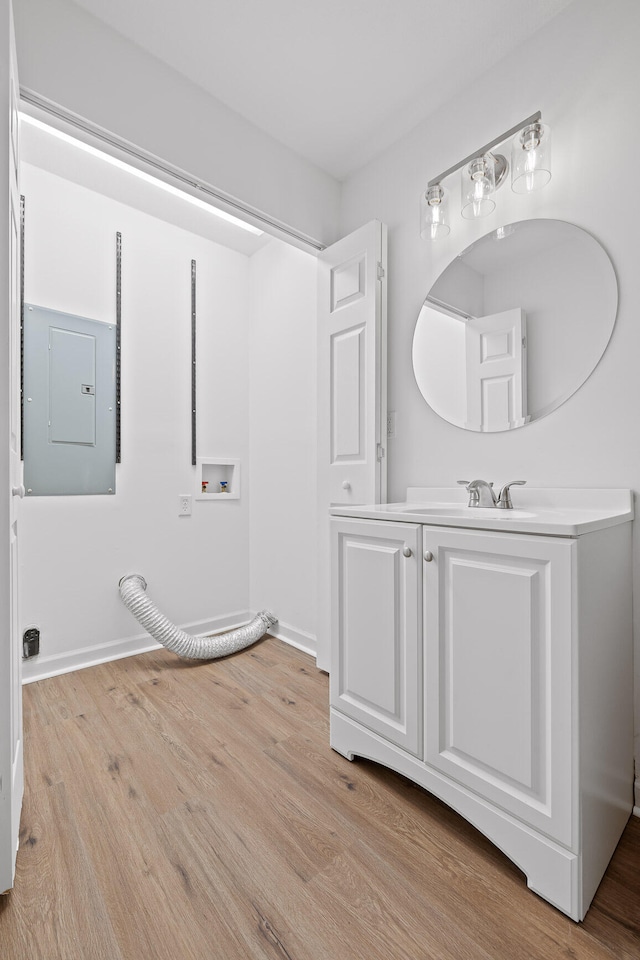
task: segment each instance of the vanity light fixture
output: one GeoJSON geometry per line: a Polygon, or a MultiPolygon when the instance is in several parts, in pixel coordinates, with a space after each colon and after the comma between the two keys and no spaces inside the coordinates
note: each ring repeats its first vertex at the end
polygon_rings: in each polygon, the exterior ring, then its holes
{"type": "Polygon", "coordinates": [[[493,152],[493,148],[514,137],[511,152],[512,190],[517,193],[527,193],[546,185],[551,178],[550,163],[550,128],[541,122],[541,113],[537,112],[430,181],[421,198],[421,238],[431,240],[441,239],[450,232],[444,207],[446,195],[442,182],[461,169],[461,216],[466,219],[474,219],[486,216],[494,210],[496,205],[494,194],[506,179],[510,167],[504,154],[493,152]]]}

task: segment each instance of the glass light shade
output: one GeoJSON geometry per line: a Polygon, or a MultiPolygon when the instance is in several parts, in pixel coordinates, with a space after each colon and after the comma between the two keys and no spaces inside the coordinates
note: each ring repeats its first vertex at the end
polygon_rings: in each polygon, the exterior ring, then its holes
{"type": "Polygon", "coordinates": [[[447,217],[446,201],[443,188],[439,184],[435,184],[427,189],[421,196],[420,221],[420,234],[422,239],[429,240],[437,240],[449,235],[450,227],[446,221],[447,217]]]}
{"type": "Polygon", "coordinates": [[[491,153],[474,159],[463,172],[461,180],[462,190],[462,204],[461,215],[467,219],[474,219],[486,216],[495,209],[495,202],[492,198],[495,188],[495,161],[491,153]]]}
{"type": "Polygon", "coordinates": [[[517,193],[527,193],[544,187],[551,178],[551,132],[549,127],[538,122],[527,126],[514,138],[512,145],[512,158],[511,162],[512,180],[512,190],[517,193]]]}

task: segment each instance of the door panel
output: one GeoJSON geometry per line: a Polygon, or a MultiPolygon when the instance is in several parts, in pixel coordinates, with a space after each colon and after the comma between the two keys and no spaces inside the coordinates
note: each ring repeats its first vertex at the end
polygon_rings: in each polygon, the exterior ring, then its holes
{"type": "Polygon", "coordinates": [[[374,221],[323,251],[319,258],[318,348],[319,352],[319,464],[322,481],[322,506],[324,510],[331,504],[380,502],[386,492],[385,471],[380,448],[383,444],[382,423],[386,416],[384,344],[386,339],[384,300],[385,249],[383,224],[374,221]]]}
{"type": "Polygon", "coordinates": [[[333,312],[354,303],[367,296],[367,255],[366,250],[357,255],[330,268],[331,311],[333,312]]]}
{"type": "Polygon", "coordinates": [[[489,555],[464,556],[445,552],[446,605],[442,645],[444,680],[441,689],[442,728],[440,746],[450,757],[459,759],[462,765],[475,765],[493,775],[511,781],[516,788],[540,793],[544,777],[544,756],[539,747],[540,711],[545,699],[541,689],[544,635],[540,628],[538,613],[542,603],[540,579],[544,577],[544,563],[528,562],[522,566],[513,561],[508,564],[489,555]],[[499,613],[492,619],[486,636],[479,636],[478,612],[485,607],[499,613]]]}
{"type": "Polygon", "coordinates": [[[571,631],[572,561],[575,541],[546,538],[454,531],[425,527],[423,549],[432,552],[434,560],[425,571],[424,602],[424,628],[426,665],[425,762],[563,843],[571,844],[571,772],[573,764],[571,698],[572,635],[571,631]]]}
{"type": "Polygon", "coordinates": [[[384,502],[386,498],[386,471],[384,425],[386,421],[386,227],[377,221],[373,221],[321,252],[318,261],[318,557],[317,663],[321,669],[329,670],[330,628],[329,568],[329,505],[384,502]]]}
{"type": "Polygon", "coordinates": [[[332,609],[335,675],[331,676],[331,705],[415,755],[421,752],[420,688],[421,656],[419,641],[420,615],[420,528],[416,525],[369,521],[333,520],[332,525],[332,554],[333,586],[332,609]]]}
{"type": "Polygon", "coordinates": [[[361,325],[346,331],[341,331],[331,337],[331,463],[353,464],[362,462],[366,455],[366,404],[365,389],[366,383],[365,360],[366,328],[361,325]]]}

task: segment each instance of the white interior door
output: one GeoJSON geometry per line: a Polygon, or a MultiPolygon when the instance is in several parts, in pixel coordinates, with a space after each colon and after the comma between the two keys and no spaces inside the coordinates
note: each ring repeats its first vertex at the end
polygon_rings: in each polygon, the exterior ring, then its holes
{"type": "Polygon", "coordinates": [[[385,424],[386,417],[386,226],[378,221],[371,222],[320,253],[318,268],[318,611],[317,655],[319,668],[328,670],[330,645],[329,528],[329,505],[385,502],[386,496],[385,424]]]}
{"type": "Polygon", "coordinates": [[[465,325],[467,408],[467,427],[476,431],[487,432],[506,430],[524,424],[527,416],[526,339],[525,312],[518,307],[501,313],[470,319],[465,325]]]}
{"type": "Polygon", "coordinates": [[[3,342],[9,348],[1,350],[2,381],[9,386],[0,400],[0,470],[3,480],[0,486],[0,539],[6,545],[0,554],[1,623],[0,628],[0,893],[13,885],[23,790],[21,670],[18,617],[17,551],[18,543],[17,517],[19,498],[22,493],[20,451],[20,332],[20,205],[18,187],[19,146],[18,141],[18,84],[10,0],[0,0],[0,62],[9,65],[8,71],[0,66],[2,115],[0,122],[0,149],[8,160],[9,190],[2,193],[5,198],[1,220],[6,225],[0,245],[0,295],[6,307],[0,311],[0,330],[3,342]]]}

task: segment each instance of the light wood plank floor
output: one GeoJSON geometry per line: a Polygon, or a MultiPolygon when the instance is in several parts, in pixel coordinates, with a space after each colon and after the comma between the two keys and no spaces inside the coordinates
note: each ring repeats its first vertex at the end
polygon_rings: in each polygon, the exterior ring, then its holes
{"type": "Polygon", "coordinates": [[[446,806],[399,776],[366,761],[349,762],[328,748],[328,682],[311,658],[269,637],[251,648],[223,661],[193,665],[162,650],[37,683],[25,688],[26,792],[15,890],[0,900],[0,955],[7,960],[389,960],[637,960],[640,956],[640,821],[632,819],[584,924],[575,924],[527,890],[522,874],[487,841],[446,806]]]}

